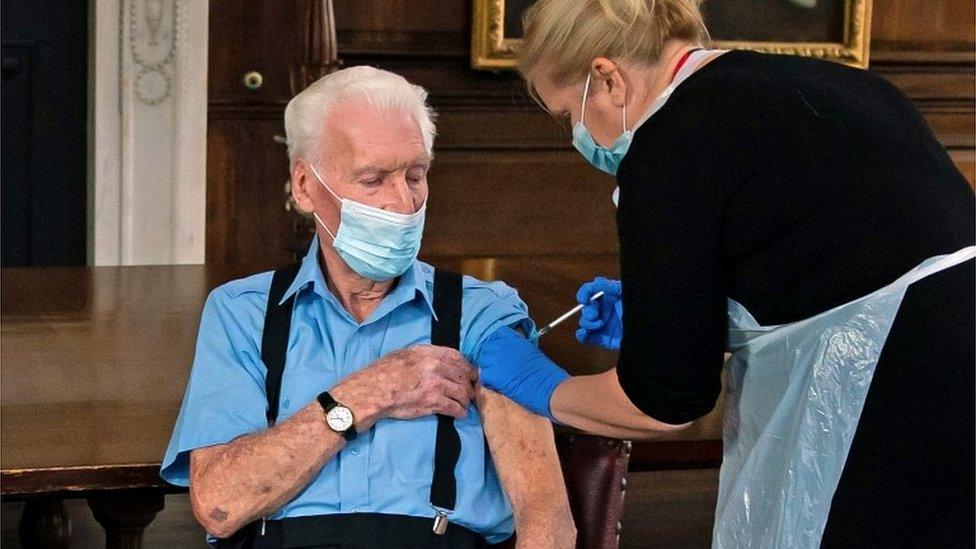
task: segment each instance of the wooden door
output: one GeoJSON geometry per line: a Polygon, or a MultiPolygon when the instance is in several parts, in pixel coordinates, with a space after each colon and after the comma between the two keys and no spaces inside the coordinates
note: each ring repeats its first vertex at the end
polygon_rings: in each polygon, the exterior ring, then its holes
{"type": "Polygon", "coordinates": [[[211,0],[209,28],[207,212],[206,263],[250,265],[257,270],[286,264],[293,257],[289,245],[295,219],[285,208],[285,184],[288,177],[288,163],[285,147],[274,140],[274,135],[284,135],[283,110],[290,97],[289,66],[299,39],[296,33],[296,1],[262,1],[211,0]]]}

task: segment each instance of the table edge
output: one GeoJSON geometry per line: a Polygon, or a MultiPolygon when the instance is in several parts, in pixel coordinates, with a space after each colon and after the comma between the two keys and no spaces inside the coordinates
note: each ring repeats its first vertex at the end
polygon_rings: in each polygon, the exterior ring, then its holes
{"type": "Polygon", "coordinates": [[[65,492],[87,492],[111,490],[154,489],[166,489],[177,492],[182,489],[163,480],[159,475],[160,463],[147,463],[31,468],[8,468],[0,470],[0,495],[7,497],[41,495],[65,492]]]}

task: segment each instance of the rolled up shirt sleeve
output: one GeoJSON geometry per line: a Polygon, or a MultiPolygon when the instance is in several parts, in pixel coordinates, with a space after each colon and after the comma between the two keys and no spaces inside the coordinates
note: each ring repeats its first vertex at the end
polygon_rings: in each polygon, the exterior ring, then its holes
{"type": "Polygon", "coordinates": [[[258,294],[243,296],[233,296],[222,287],[213,291],[208,298],[202,314],[193,364],[181,408],[162,464],[161,477],[174,485],[189,486],[189,451],[199,448],[227,443],[243,435],[261,430],[267,426],[265,415],[266,398],[263,380],[265,369],[260,357],[260,347],[254,336],[263,324],[263,298],[258,294]],[[260,322],[255,332],[255,322],[260,322]]]}
{"type": "Polygon", "coordinates": [[[468,361],[475,363],[482,344],[493,333],[500,328],[505,327],[517,328],[530,335],[536,327],[530,318],[527,305],[522,301],[516,290],[501,282],[483,282],[466,275],[463,280],[463,307],[461,328],[462,332],[461,351],[468,361]]]}

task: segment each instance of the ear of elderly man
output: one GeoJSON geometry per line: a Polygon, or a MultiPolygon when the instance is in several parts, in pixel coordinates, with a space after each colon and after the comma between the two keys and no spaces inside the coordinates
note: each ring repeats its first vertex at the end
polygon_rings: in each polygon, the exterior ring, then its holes
{"type": "Polygon", "coordinates": [[[300,537],[313,547],[481,547],[506,541],[514,534],[522,547],[574,547],[575,531],[549,421],[478,385],[477,359],[481,343],[498,329],[510,327],[529,334],[534,328],[523,300],[505,283],[462,278],[459,350],[431,345],[435,270],[417,259],[423,230],[435,127],[426,91],[395,74],[369,67],[353,67],[325,76],[292,99],[285,112],[293,203],[316,220],[316,234],[281,300],[294,299],[276,424],[268,426],[262,339],[273,272],[263,272],[219,286],[209,295],[202,313],[195,355],[183,402],[160,473],[166,481],[189,488],[193,512],[215,545],[256,524],[254,547],[274,547],[300,537]],[[430,499],[439,414],[452,417],[461,445],[455,469],[456,499],[446,534],[432,531],[437,511],[430,499]],[[277,538],[261,534],[275,530],[277,538]]]}

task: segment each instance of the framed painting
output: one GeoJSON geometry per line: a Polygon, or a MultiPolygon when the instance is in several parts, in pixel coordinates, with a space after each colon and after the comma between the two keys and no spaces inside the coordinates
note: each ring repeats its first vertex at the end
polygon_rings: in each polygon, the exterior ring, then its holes
{"type": "MultiPolygon", "coordinates": [[[[821,58],[863,68],[868,66],[872,0],[704,0],[702,10],[715,47],[723,49],[746,49],[772,53],[792,54],[821,58]]],[[[471,60],[474,69],[497,70],[514,68],[522,33],[521,14],[535,0],[473,0],[473,19],[471,60]]]]}

